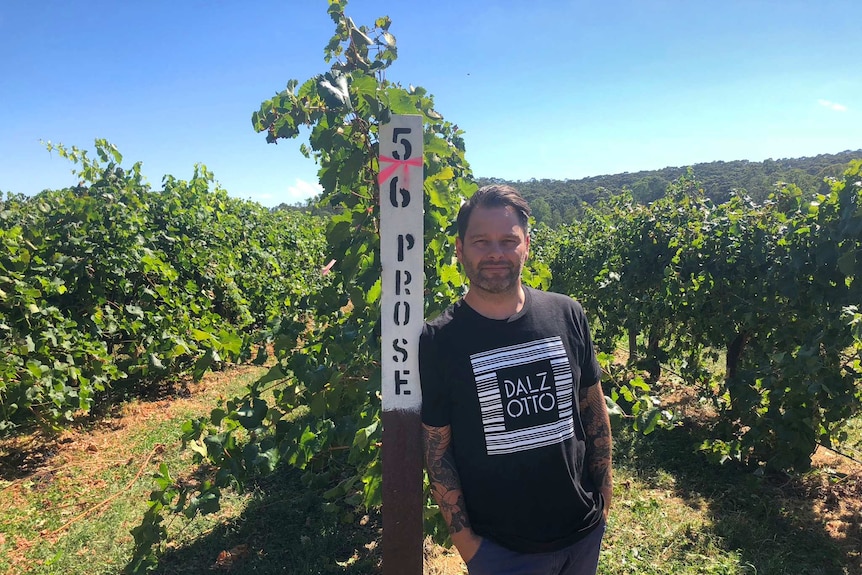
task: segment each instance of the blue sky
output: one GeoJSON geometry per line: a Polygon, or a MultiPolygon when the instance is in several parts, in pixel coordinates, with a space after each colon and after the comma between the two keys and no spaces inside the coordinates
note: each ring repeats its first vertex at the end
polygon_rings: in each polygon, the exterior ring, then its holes
{"type": "MultiPolygon", "coordinates": [[[[359,24],[371,24],[376,17],[389,14],[400,52],[388,79],[426,87],[435,97],[437,110],[466,131],[467,157],[476,175],[520,180],[532,178],[571,178],[722,160],[798,157],[862,148],[862,46],[856,0],[759,1],[633,0],[578,1],[440,0],[433,2],[352,0],[346,11],[359,24]]],[[[333,29],[324,0],[186,0],[134,2],[103,1],[7,0],[0,5],[0,191],[28,193],[75,184],[68,162],[47,152],[39,140],[92,149],[94,138],[105,138],[118,146],[128,164],[141,160],[149,182],[158,188],[164,173],[187,179],[197,162],[205,163],[229,194],[271,205],[294,202],[314,193],[317,167],[298,152],[300,140],[271,145],[251,128],[250,114],[294,77],[301,81],[328,69],[321,56],[333,29]]]]}

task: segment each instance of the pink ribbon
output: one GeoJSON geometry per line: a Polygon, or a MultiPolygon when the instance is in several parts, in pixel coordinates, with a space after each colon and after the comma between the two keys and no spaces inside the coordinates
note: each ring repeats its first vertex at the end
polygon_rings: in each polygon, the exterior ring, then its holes
{"type": "Polygon", "coordinates": [[[423,165],[422,158],[418,156],[407,160],[400,160],[384,156],[380,156],[379,161],[381,166],[385,163],[392,164],[381,170],[378,175],[378,184],[381,185],[391,177],[396,172],[401,168],[403,171],[403,178],[404,182],[403,187],[409,188],[409,167],[420,167],[423,165]]]}

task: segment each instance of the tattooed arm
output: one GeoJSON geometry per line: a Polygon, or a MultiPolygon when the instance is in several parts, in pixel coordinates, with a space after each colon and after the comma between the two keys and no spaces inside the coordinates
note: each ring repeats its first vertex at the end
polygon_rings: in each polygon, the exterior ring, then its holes
{"type": "Polygon", "coordinates": [[[612,442],[610,422],[601,383],[586,388],[582,388],[579,393],[580,407],[580,415],[586,435],[586,466],[595,484],[599,489],[604,499],[604,508],[603,512],[606,520],[608,515],[612,496],[612,442]]]}
{"type": "Polygon", "coordinates": [[[454,457],[451,448],[451,426],[434,427],[423,424],[423,439],[426,463],[432,494],[450,531],[452,541],[465,562],[469,561],[478,549],[482,539],[472,531],[467,513],[459,476],[454,461],[454,457]]]}

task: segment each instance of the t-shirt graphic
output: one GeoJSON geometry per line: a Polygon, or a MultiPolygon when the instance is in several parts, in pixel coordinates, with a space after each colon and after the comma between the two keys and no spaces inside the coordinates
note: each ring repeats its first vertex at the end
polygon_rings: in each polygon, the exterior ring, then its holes
{"type": "Polygon", "coordinates": [[[572,415],[573,385],[571,368],[561,337],[556,336],[478,353],[470,356],[478,394],[488,456],[528,450],[559,443],[574,436],[574,423],[572,415]]]}

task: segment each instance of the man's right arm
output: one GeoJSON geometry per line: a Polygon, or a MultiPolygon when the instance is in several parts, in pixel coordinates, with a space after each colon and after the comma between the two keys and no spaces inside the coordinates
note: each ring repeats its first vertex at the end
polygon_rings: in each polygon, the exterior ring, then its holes
{"type": "Polygon", "coordinates": [[[442,427],[434,427],[423,424],[423,439],[426,463],[432,494],[450,531],[452,541],[466,563],[475,555],[482,539],[472,531],[467,513],[462,489],[451,446],[451,427],[447,425],[442,427]]]}

